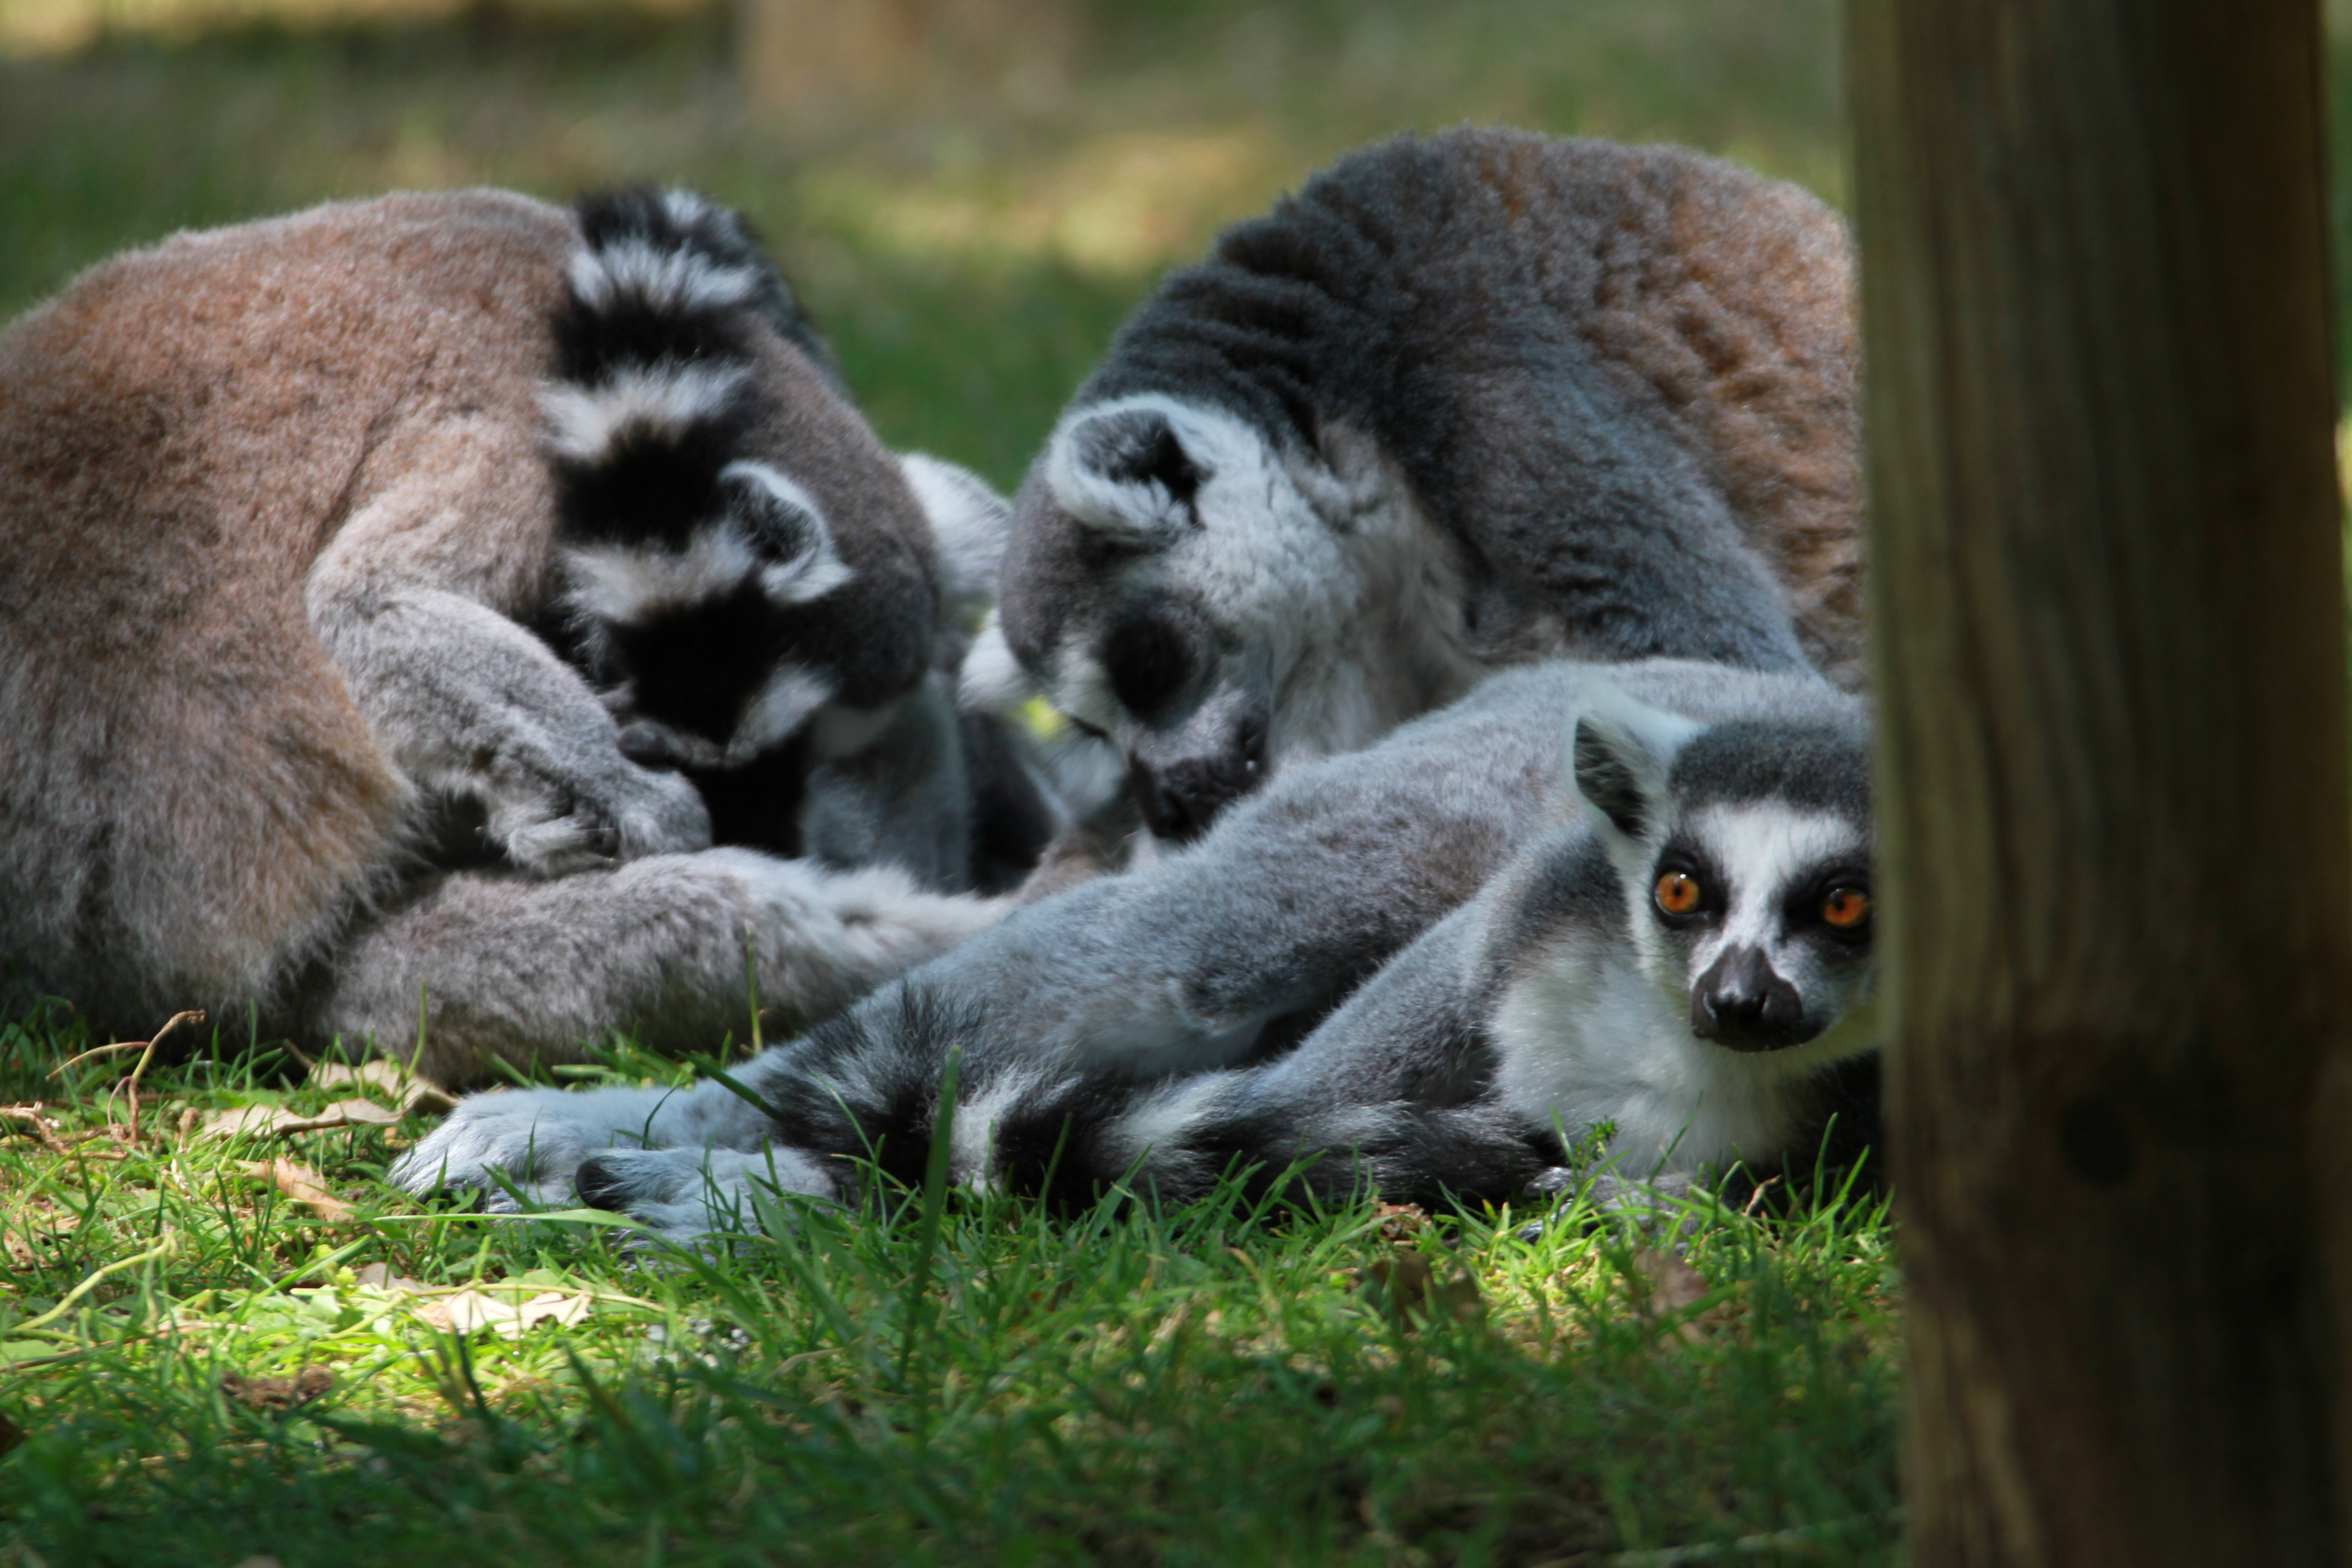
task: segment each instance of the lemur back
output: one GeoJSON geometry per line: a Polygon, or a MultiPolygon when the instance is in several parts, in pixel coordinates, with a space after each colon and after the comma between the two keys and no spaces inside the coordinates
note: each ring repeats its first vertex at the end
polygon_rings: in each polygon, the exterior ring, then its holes
{"type": "MultiPolygon", "coordinates": [[[[478,1070],[482,1049],[560,1055],[604,1027],[667,1028],[741,994],[747,941],[770,953],[769,995],[812,1015],[986,922],[993,911],[922,895],[895,872],[859,882],[730,852],[706,862],[715,804],[723,838],[793,848],[809,773],[866,756],[877,737],[957,724],[933,667],[950,626],[933,528],[986,535],[985,491],[885,451],[847,401],[813,330],[732,215],[679,192],[588,203],[578,216],[501,192],[385,197],[173,240],[100,267],[0,337],[0,993],[63,995],[126,1029],[194,1004],[278,1028],[413,1041],[421,1002],[441,1021],[441,1071],[478,1070]],[[647,897],[677,900],[683,928],[639,940],[642,973],[597,929],[647,897]],[[560,903],[583,963],[600,943],[621,972],[588,986],[546,947],[560,903]],[[441,908],[505,911],[489,950],[435,952],[459,921],[441,908]],[[512,988],[485,1041],[468,1043],[468,986],[512,988]],[[664,995],[699,970],[719,992],[688,1005],[664,995]],[[486,854],[449,854],[451,824],[478,827],[486,854]]],[[[968,886],[968,864],[927,866],[935,886],[968,886]]],[[[986,561],[985,539],[958,537],[951,559],[986,561]]],[[[963,806],[908,794],[907,814],[963,806]]]]}
{"type": "Polygon", "coordinates": [[[982,705],[1038,691],[1122,750],[1143,821],[1161,838],[1186,840],[1282,766],[1358,746],[1458,697],[1493,668],[1545,658],[1692,658],[1768,670],[1817,668],[1849,687],[1861,679],[1856,357],[1851,247],[1837,216],[1805,193],[1682,150],[1468,130],[1385,142],[1349,154],[1261,216],[1234,226],[1136,312],[1068,407],[1019,494],[999,616],[966,669],[967,695],[982,705]]]}

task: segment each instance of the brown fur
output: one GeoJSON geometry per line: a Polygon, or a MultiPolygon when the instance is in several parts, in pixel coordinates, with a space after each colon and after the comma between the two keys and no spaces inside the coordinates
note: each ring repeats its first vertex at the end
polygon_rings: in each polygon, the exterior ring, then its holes
{"type": "MultiPolygon", "coordinates": [[[[570,214],[509,193],[395,195],[169,241],[100,265],[0,337],[0,1000],[59,994],[127,1031],[188,1005],[258,1009],[265,1026],[304,1027],[299,984],[408,885],[421,790],[313,628],[321,594],[361,609],[375,591],[439,590],[519,621],[541,609],[551,591],[555,521],[538,397],[551,363],[548,322],[579,235],[570,214]]],[[[867,590],[934,596],[929,534],[895,461],[799,354],[778,338],[760,367],[778,409],[761,436],[834,517],[844,556],[867,590]]],[[[881,974],[826,976],[824,1004],[881,974]]],[[[940,945],[925,938],[887,957],[893,969],[940,945]]],[[[335,1012],[348,1028],[394,1026],[335,1012]]]]}
{"type": "Polygon", "coordinates": [[[1603,250],[1601,279],[1586,332],[1612,362],[1646,380],[1664,397],[1669,410],[1787,589],[1806,653],[1818,668],[1851,690],[1864,682],[1856,294],[1852,247],[1841,226],[1797,187],[1757,180],[1728,165],[1642,149],[1651,195],[1663,205],[1671,248],[1626,243],[1622,255],[1603,250]]]}

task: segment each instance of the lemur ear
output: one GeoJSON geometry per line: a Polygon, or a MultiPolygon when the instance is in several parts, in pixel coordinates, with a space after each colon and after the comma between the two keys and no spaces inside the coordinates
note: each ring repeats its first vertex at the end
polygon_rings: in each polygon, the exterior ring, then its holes
{"type": "Polygon", "coordinates": [[[1655,826],[1674,757],[1703,727],[1692,721],[1638,702],[1603,676],[1588,676],[1580,695],[1579,711],[1570,729],[1567,773],[1571,787],[1601,831],[1622,841],[1639,841],[1655,826]]]}
{"type": "Polygon", "coordinates": [[[1013,653],[1003,635],[998,613],[992,608],[961,665],[958,680],[960,707],[972,712],[1002,712],[1040,694],[1040,685],[1013,653]]]}
{"type": "Polygon", "coordinates": [[[743,530],[760,558],[756,572],[763,594],[782,607],[807,604],[830,593],[848,580],[853,572],[838,559],[827,523],[816,503],[802,487],[766,463],[740,459],[721,468],[719,478],[730,521],[743,530]]]}
{"type": "Polygon", "coordinates": [[[1057,431],[1047,454],[1046,480],[1056,500],[1079,523],[1146,543],[1197,524],[1194,502],[1200,486],[1213,471],[1165,409],[1145,406],[1129,406],[1076,416],[1057,431]]]}
{"type": "Polygon", "coordinates": [[[909,453],[900,456],[901,470],[929,521],[937,544],[943,595],[953,619],[965,626],[994,599],[1012,516],[1010,505],[976,475],[958,466],[921,453],[909,453]]]}

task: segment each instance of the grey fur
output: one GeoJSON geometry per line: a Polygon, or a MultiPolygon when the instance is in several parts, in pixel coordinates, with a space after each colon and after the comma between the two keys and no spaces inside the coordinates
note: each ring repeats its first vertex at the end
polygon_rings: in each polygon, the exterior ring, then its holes
{"type": "Polygon", "coordinates": [[[1465,130],[1352,153],[1170,279],[1132,318],[1072,403],[1019,494],[998,619],[966,671],[967,700],[985,703],[1038,690],[1123,750],[1147,820],[1162,835],[1184,839],[1280,766],[1369,743],[1395,724],[1454,700],[1492,668],[1538,658],[1684,657],[1772,670],[1816,666],[1849,686],[1860,680],[1857,424],[1851,251],[1837,216],[1804,193],[1685,151],[1465,130]]]}
{"type": "MultiPolygon", "coordinates": [[[[733,1075],[764,1100],[766,1115],[712,1083],[656,1105],[625,1096],[493,1094],[467,1101],[393,1171],[398,1184],[561,1192],[568,1171],[583,1192],[683,1239],[719,1222],[670,1206],[700,1151],[790,1150],[786,1191],[835,1196],[849,1175],[835,1158],[877,1151],[886,1170],[919,1175],[939,1116],[938,1084],[950,1048],[962,1062],[950,1168],[958,1180],[1034,1187],[1046,1169],[1080,1195],[1129,1172],[1176,1198],[1198,1192],[1236,1157],[1279,1173],[1297,1153],[1326,1152],[1318,1181],[1352,1184],[1359,1157],[1385,1191],[1513,1195],[1560,1158],[1552,1113],[1572,1125],[1622,1118],[1620,1153],[1676,1167],[1798,1153],[1838,1065],[1871,1049],[1866,949],[1822,963],[1767,928],[1790,889],[1738,887],[1720,930],[1662,938],[1642,928],[1654,863],[1688,836],[1728,858],[1755,821],[1776,832],[1790,792],[1749,787],[1767,773],[1746,752],[1777,753],[1783,772],[1833,766],[1847,782],[1795,809],[1794,859],[1773,841],[1756,858],[1809,875],[1814,847],[1866,857],[1868,823],[1847,807],[1866,729],[1860,704],[1814,679],[1659,660],[1610,671],[1557,662],[1496,676],[1455,707],[1403,727],[1377,747],[1294,770],[1229,815],[1196,846],[1034,906],[733,1075]],[[1737,1051],[1690,1037],[1690,975],[1734,939],[1755,942],[1824,1001],[1822,1030],[1781,1050],[1737,1051]],[[1618,833],[1562,773],[1568,727],[1580,712],[1606,720],[1612,746],[1655,746],[1641,837],[1618,833]],[[1735,726],[1746,736],[1738,757],[1698,743],[1735,726]],[[1582,1015],[1556,1005],[1560,986],[1607,1004],[1582,1015]],[[604,1158],[596,1151],[646,1144],[662,1157],[604,1158]],[[1286,1056],[1292,1021],[1314,1026],[1286,1056]]],[[[768,1179],[740,1159],[712,1165],[708,1197],[718,1209],[743,1208],[768,1179]]]]}
{"type": "MultiPolygon", "coordinates": [[[[804,320],[729,214],[678,192],[642,197],[641,210],[699,235],[693,244],[591,242],[588,218],[502,192],[384,197],[176,239],[106,263],[0,334],[0,1008],[62,995],[124,1034],[202,1005],[224,1025],[413,1052],[433,1075],[468,1079],[491,1058],[563,1059],[605,1028],[633,1027],[664,1047],[705,1043],[741,1022],[750,988],[802,1024],[990,923],[999,904],[935,893],[886,862],[905,859],[935,887],[968,886],[955,835],[927,817],[967,804],[908,778],[919,763],[866,751],[902,739],[940,767],[956,737],[932,664],[950,633],[926,512],[902,468],[845,401],[804,320]],[[556,629],[613,640],[580,594],[584,551],[629,551],[664,530],[682,558],[731,525],[772,533],[740,542],[752,579],[817,626],[790,655],[825,692],[804,739],[835,804],[877,780],[890,791],[856,832],[825,837],[847,872],[718,849],[705,793],[624,743],[640,716],[631,695],[557,656],[556,629]],[[698,437],[721,480],[707,515],[628,502],[598,532],[574,509],[618,449],[698,437]],[[621,310],[652,311],[673,342],[651,358],[589,354],[562,380],[568,332],[621,310]]],[[[961,570],[984,571],[991,509],[934,472],[930,490],[956,490],[961,570]]]]}

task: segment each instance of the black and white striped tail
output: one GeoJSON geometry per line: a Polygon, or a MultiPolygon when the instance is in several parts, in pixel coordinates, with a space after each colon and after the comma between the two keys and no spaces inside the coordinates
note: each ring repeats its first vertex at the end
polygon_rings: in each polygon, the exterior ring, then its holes
{"type": "Polygon", "coordinates": [[[767,331],[781,334],[831,376],[830,354],[785,283],[736,214],[684,190],[641,190],[583,198],[576,207],[583,242],[567,267],[567,297],[553,321],[554,379],[545,397],[564,542],[572,546],[657,546],[677,552],[714,522],[726,504],[720,476],[743,455],[746,436],[760,414],[755,337],[767,331]]]}
{"type": "Polygon", "coordinates": [[[1176,1205],[1207,1196],[1230,1176],[1248,1198],[1275,1194],[1343,1201],[1373,1191],[1392,1201],[1428,1202],[1515,1198],[1538,1173],[1561,1161],[1556,1139],[1493,1105],[1314,1104],[1284,1101],[1265,1071],[1240,1069],[1144,1083],[1091,1075],[1039,1058],[1013,1041],[991,1040],[984,1017],[908,985],[889,1028],[870,1029],[850,1014],[819,1027],[796,1050],[790,1071],[763,1086],[782,1143],[824,1153],[873,1160],[886,1175],[911,1185],[921,1183],[940,1115],[941,1072],[950,1041],[963,1044],[950,1168],[951,1180],[1030,1195],[1059,1208],[1083,1207],[1118,1186],[1176,1205]]]}
{"type": "Polygon", "coordinates": [[[737,769],[784,741],[833,690],[826,679],[789,667],[778,651],[806,608],[850,578],[818,501],[768,458],[782,400],[806,395],[784,363],[795,356],[830,376],[830,357],[788,288],[736,215],[689,193],[668,189],[589,197],[577,208],[582,241],[567,267],[567,293],[551,323],[556,373],[541,397],[558,510],[562,581],[543,631],[614,701],[628,709],[643,746],[674,764],[737,769]]]}

